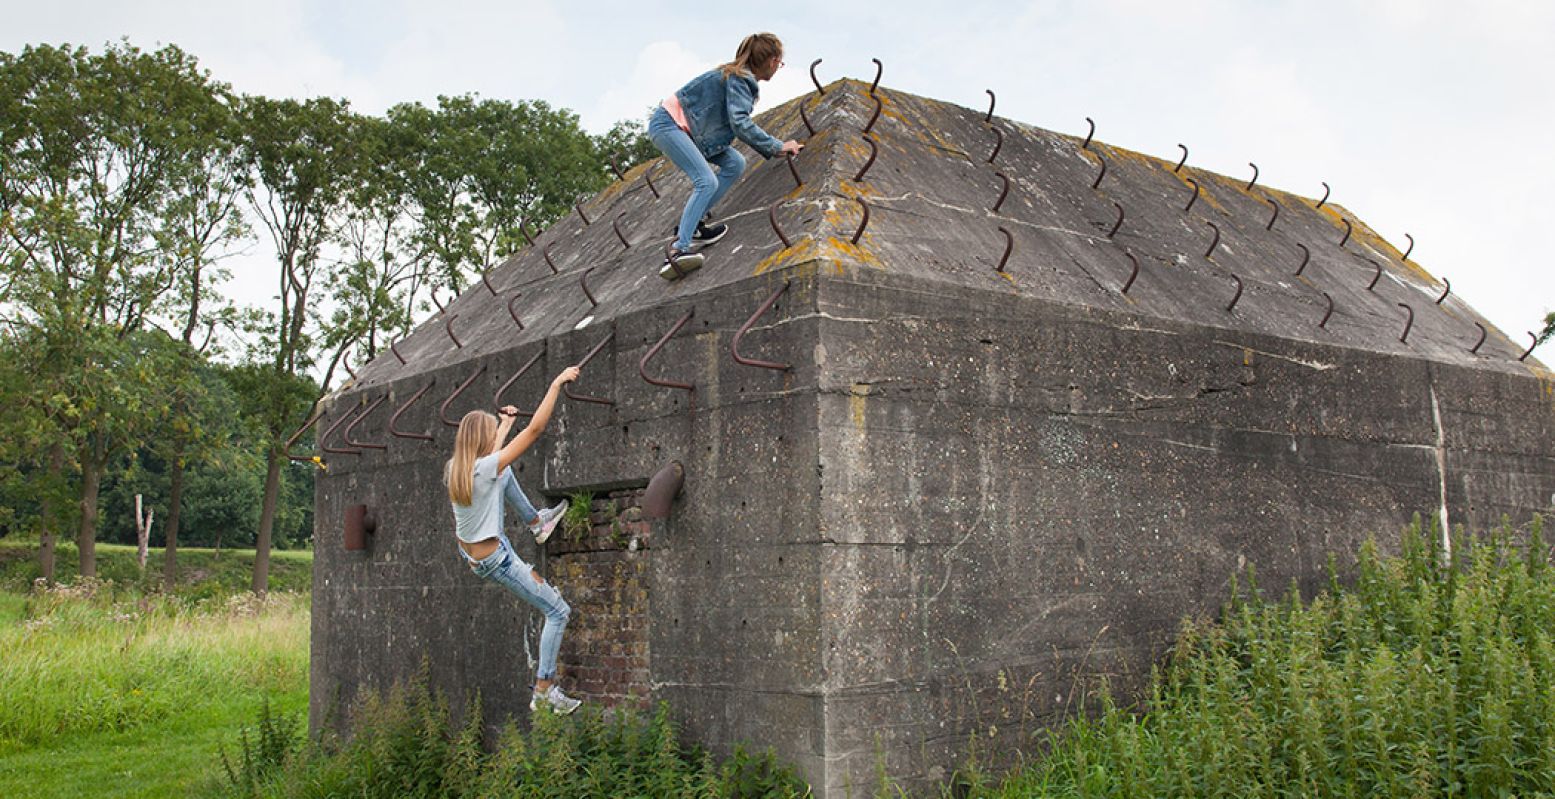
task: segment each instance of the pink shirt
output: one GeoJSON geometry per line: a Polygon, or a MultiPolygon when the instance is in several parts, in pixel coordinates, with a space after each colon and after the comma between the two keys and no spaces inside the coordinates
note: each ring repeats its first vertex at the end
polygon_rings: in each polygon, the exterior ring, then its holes
{"type": "Polygon", "coordinates": [[[680,103],[677,95],[672,94],[660,104],[676,123],[678,127],[689,134],[691,129],[680,103]]]}

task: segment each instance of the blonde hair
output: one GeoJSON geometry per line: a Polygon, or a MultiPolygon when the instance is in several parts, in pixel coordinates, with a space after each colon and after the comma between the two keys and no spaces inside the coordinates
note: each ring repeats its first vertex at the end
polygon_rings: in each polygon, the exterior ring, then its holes
{"type": "Polygon", "coordinates": [[[771,33],[757,33],[746,37],[739,45],[734,60],[720,66],[725,79],[741,71],[754,73],[753,64],[764,64],[775,56],[780,57],[783,51],[782,43],[776,35],[771,33]]]}
{"type": "Polygon", "coordinates": [[[457,430],[453,456],[445,463],[444,480],[451,502],[468,507],[472,501],[473,479],[475,461],[487,453],[497,429],[497,420],[491,413],[473,409],[462,418],[457,430]]]}

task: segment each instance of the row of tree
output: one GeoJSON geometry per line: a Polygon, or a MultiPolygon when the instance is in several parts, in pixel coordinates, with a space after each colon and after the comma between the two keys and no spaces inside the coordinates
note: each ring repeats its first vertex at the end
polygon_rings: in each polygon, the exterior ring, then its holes
{"type": "Polygon", "coordinates": [[[105,482],[110,500],[138,479],[164,500],[165,580],[176,580],[176,548],[188,505],[202,496],[226,504],[192,513],[206,524],[249,524],[256,552],[253,588],[264,591],[277,519],[305,517],[279,508],[284,497],[311,507],[311,491],[287,490],[287,481],[311,485],[310,465],[290,466],[284,442],[337,380],[337,370],[351,351],[363,362],[412,328],[434,292],[455,291],[523,245],[520,224],[542,228],[609,181],[608,163],[634,164],[652,152],[636,122],[623,122],[599,138],[585,133],[573,113],[538,102],[511,102],[466,96],[440,97],[435,109],[407,102],[380,116],[356,114],[343,101],[276,99],[236,94],[174,45],[148,53],[124,42],[101,49],[38,46],[0,55],[0,408],[0,530],[37,536],[44,576],[53,579],[55,541],[73,528],[83,576],[93,576],[105,482]],[[249,306],[223,296],[224,260],[259,241],[274,255],[277,284],[267,303],[249,306]],[[255,519],[250,491],[211,488],[243,469],[261,486],[255,519]],[[204,492],[190,497],[190,475],[204,492]]]}

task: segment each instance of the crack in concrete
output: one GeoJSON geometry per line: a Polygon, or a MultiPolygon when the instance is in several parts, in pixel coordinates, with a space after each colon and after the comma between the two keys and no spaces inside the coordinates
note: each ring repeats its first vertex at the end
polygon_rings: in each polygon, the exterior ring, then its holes
{"type": "Polygon", "coordinates": [[[1440,518],[1442,531],[1442,556],[1444,562],[1451,562],[1451,543],[1447,499],[1446,456],[1444,433],[1438,399],[1432,383],[1429,387],[1434,426],[1436,435],[1434,448],[1439,481],[1440,518]]]}
{"type": "Polygon", "coordinates": [[[1309,361],[1289,356],[1258,350],[1244,344],[1216,339],[1214,343],[1242,350],[1308,367],[1318,371],[1324,371],[1336,368],[1337,364],[1314,361],[1309,361]]]}

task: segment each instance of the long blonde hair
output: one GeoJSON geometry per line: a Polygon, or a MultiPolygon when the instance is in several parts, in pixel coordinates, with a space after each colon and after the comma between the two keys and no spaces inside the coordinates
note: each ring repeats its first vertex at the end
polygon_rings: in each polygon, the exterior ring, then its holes
{"type": "Polygon", "coordinates": [[[740,71],[753,72],[752,64],[763,64],[775,56],[781,56],[783,49],[782,43],[775,34],[765,32],[749,35],[740,43],[733,61],[724,64],[720,67],[726,79],[740,71]]]}
{"type": "Polygon", "coordinates": [[[497,420],[491,413],[473,409],[462,418],[458,427],[453,456],[445,463],[444,480],[451,502],[468,507],[472,503],[473,476],[475,461],[489,452],[497,427],[497,420]]]}

